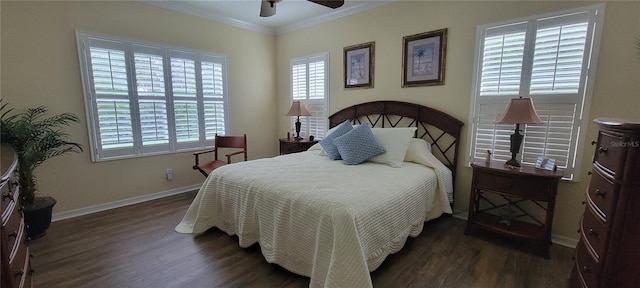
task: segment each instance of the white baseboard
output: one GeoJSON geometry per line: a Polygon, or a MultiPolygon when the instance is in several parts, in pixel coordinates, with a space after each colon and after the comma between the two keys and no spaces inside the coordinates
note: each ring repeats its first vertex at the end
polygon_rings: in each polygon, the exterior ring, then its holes
{"type": "Polygon", "coordinates": [[[52,214],[52,221],[57,221],[80,216],[116,208],[130,205],[148,201],[192,191],[200,189],[203,184],[193,184],[195,185],[186,186],[160,192],[125,199],[103,204],[96,205],[78,209],[71,210],[52,214]]]}
{"type": "MultiPolygon", "coordinates": [[[[552,243],[563,246],[575,249],[577,245],[578,241],[577,239],[569,238],[570,237],[561,236],[556,234],[552,234],[551,239],[552,243]]],[[[467,211],[463,211],[461,212],[454,212],[453,217],[464,220],[466,221],[468,217],[467,211]]]]}

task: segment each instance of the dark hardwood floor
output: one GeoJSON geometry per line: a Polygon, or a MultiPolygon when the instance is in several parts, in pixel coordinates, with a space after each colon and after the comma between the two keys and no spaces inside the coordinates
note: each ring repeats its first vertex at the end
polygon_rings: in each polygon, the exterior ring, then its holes
{"type": "MultiPolygon", "coordinates": [[[[244,250],[238,246],[236,237],[231,237],[215,228],[199,236],[177,233],[173,229],[181,219],[194,196],[194,192],[51,223],[46,236],[31,242],[35,287],[92,287],[303,287],[308,287],[308,278],[296,275],[276,265],[267,263],[262,256],[258,244],[244,250]]],[[[465,221],[451,217],[443,217],[426,224],[422,233],[416,238],[410,238],[401,251],[388,257],[381,267],[372,273],[374,287],[566,287],[572,264],[573,249],[556,245],[551,246],[551,260],[546,260],[531,253],[528,246],[488,234],[474,233],[474,237],[464,235],[465,221]]]]}

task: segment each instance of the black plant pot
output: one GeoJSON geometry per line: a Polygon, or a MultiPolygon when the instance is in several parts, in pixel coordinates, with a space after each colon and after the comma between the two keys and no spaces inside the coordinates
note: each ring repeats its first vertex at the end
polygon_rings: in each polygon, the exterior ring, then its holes
{"type": "Polygon", "coordinates": [[[25,225],[27,225],[27,236],[32,240],[38,239],[46,234],[46,231],[49,227],[51,222],[52,214],[52,210],[54,206],[57,202],[54,198],[48,197],[37,197],[33,206],[25,207],[24,211],[25,225]]]}

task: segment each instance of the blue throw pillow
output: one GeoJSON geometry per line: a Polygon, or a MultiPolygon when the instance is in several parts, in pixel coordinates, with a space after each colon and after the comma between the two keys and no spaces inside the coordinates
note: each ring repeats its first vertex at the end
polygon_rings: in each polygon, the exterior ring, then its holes
{"type": "Polygon", "coordinates": [[[333,141],[346,165],[356,165],[364,162],[371,158],[386,152],[385,148],[378,141],[368,125],[361,125],[349,132],[337,138],[333,141]]]}
{"type": "Polygon", "coordinates": [[[334,131],[319,142],[323,148],[325,152],[331,160],[338,160],[342,158],[335,144],[333,143],[335,138],[339,137],[354,129],[347,119],[342,123],[337,126],[334,131]]]}

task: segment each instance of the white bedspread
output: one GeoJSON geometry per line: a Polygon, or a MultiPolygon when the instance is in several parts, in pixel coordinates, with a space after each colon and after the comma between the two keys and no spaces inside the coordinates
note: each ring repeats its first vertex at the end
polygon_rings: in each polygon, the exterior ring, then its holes
{"type": "Polygon", "coordinates": [[[447,194],[451,192],[451,172],[440,163],[433,163],[435,158],[426,157],[413,161],[425,163],[420,164],[405,162],[402,168],[392,168],[383,164],[369,163],[353,166],[343,165],[341,161],[332,161],[314,151],[309,151],[270,158],[236,163],[218,169],[208,177],[176,230],[182,233],[201,233],[214,226],[231,235],[238,235],[240,247],[247,247],[259,241],[264,258],[269,262],[277,264],[295,273],[311,277],[310,287],[371,287],[370,271],[375,270],[389,254],[396,252],[402,248],[408,236],[417,236],[422,230],[424,222],[451,211],[447,194]],[[425,167],[435,165],[437,170],[425,167]],[[440,184],[437,179],[449,182],[440,184]]]}

